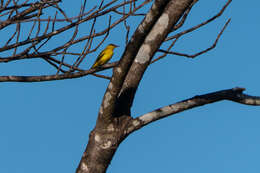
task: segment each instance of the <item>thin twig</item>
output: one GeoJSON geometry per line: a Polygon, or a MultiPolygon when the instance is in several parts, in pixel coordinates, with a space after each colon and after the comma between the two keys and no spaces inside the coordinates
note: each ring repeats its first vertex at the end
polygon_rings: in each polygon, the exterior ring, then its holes
{"type": "Polygon", "coordinates": [[[232,19],[228,19],[228,20],[225,24],[221,31],[220,32],[212,45],[213,46],[211,46],[208,48],[197,53],[189,55],[189,54],[182,53],[176,52],[167,51],[160,49],[157,51],[165,53],[170,54],[181,56],[182,56],[190,58],[194,58],[211,50],[215,48],[218,42],[218,41],[223,33],[227,26],[231,20],[232,19]]]}
{"type": "Polygon", "coordinates": [[[209,23],[213,21],[217,18],[221,16],[225,10],[232,1],[233,0],[228,0],[227,2],[218,13],[209,19],[195,26],[183,31],[172,36],[167,37],[165,40],[166,41],[168,41],[174,39],[183,35],[191,32],[209,23]]]}

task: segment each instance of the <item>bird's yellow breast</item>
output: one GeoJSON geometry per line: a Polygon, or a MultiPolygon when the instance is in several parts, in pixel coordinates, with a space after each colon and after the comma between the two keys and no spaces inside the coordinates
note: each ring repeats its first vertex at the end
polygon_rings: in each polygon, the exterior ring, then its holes
{"type": "Polygon", "coordinates": [[[102,64],[101,62],[102,65],[106,63],[112,58],[113,54],[113,50],[112,49],[108,49],[104,51],[104,55],[102,56],[100,60],[101,60],[102,64]]]}
{"type": "Polygon", "coordinates": [[[100,54],[98,58],[92,67],[92,68],[94,67],[101,66],[105,64],[112,58],[113,54],[113,49],[108,48],[104,50],[100,53],[100,54]]]}

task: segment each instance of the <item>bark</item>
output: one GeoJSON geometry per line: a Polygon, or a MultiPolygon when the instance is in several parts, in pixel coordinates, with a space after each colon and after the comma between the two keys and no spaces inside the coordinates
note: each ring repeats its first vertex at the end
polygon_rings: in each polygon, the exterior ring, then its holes
{"type": "Polygon", "coordinates": [[[131,39],[119,63],[118,67],[114,68],[113,75],[110,83],[104,96],[97,121],[95,129],[91,132],[88,144],[77,170],[77,173],[103,173],[105,172],[117,149],[122,140],[128,135],[128,127],[132,119],[131,117],[130,110],[131,104],[123,104],[129,101],[131,103],[143,74],[155,52],[182,16],[185,11],[194,0],[171,0],[167,1],[163,0],[156,0],[147,14],[145,18],[141,23],[131,39]],[[133,80],[134,86],[126,87],[129,83],[130,80],[133,80]],[[152,50],[148,52],[143,51],[148,47],[152,50]],[[130,100],[129,97],[122,97],[122,95],[132,96],[130,100]],[[146,55],[143,53],[149,53],[146,55]]]}
{"type": "Polygon", "coordinates": [[[252,96],[242,93],[246,89],[244,88],[237,87],[231,89],[223,90],[203,95],[199,95],[170,105],[162,107],[153,111],[140,116],[132,120],[130,121],[132,121],[129,125],[128,129],[128,133],[132,133],[132,132],[141,128],[151,123],[160,119],[168,117],[168,116],[176,114],[183,111],[193,109],[193,108],[220,101],[227,100],[235,102],[242,104],[254,106],[260,106],[260,97],[256,96],[252,96]]]}
{"type": "Polygon", "coordinates": [[[152,58],[161,45],[164,41],[167,36],[173,29],[176,24],[180,19],[183,14],[193,1],[194,0],[171,0],[167,5],[164,11],[150,32],[147,36],[144,42],[139,50],[133,63],[126,77],[119,97],[121,106],[124,110],[129,109],[129,112],[132,105],[136,91],[142,78],[145,71],[150,63],[152,58]]]}
{"type": "Polygon", "coordinates": [[[169,1],[163,0],[156,0],[149,11],[146,16],[143,20],[138,27],[138,28],[133,35],[130,41],[126,47],[123,55],[120,61],[118,66],[114,68],[113,73],[113,75],[106,92],[101,105],[99,113],[98,118],[97,126],[104,126],[104,124],[108,122],[109,124],[110,119],[114,116],[115,108],[117,104],[117,98],[123,84],[126,75],[135,57],[145,38],[149,32],[160,16],[165,6],[169,1]]]}
{"type": "Polygon", "coordinates": [[[109,124],[107,128],[97,128],[97,127],[90,133],[89,140],[87,147],[83,155],[79,165],[76,172],[79,173],[104,173],[109,165],[119,145],[127,136],[128,135],[126,130],[129,122],[133,119],[128,116],[122,116],[119,118],[114,119],[114,121],[109,124]]]}

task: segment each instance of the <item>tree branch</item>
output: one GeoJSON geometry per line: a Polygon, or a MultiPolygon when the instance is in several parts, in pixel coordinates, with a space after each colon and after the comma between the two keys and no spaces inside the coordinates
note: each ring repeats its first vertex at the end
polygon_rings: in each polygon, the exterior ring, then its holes
{"type": "MultiPolygon", "coordinates": [[[[104,128],[104,125],[109,123],[111,120],[113,116],[115,109],[116,105],[117,97],[120,91],[126,75],[137,53],[145,38],[157,20],[160,16],[164,8],[168,1],[164,0],[158,0],[153,3],[153,4],[146,16],[143,20],[139,25],[132,37],[126,48],[122,57],[117,67],[115,67],[113,71],[113,75],[105,94],[100,108],[99,113],[97,124],[97,127],[101,127],[104,128]]],[[[151,0],[148,0],[143,3],[147,3],[151,0]]]]}
{"type": "Polygon", "coordinates": [[[160,17],[155,24],[152,29],[146,37],[144,42],[140,48],[131,67],[128,72],[123,85],[118,99],[120,103],[119,108],[120,109],[118,114],[123,114],[130,115],[130,111],[134,98],[137,89],[145,71],[150,63],[152,58],[167,36],[172,30],[177,23],[183,15],[184,12],[188,9],[194,0],[178,0],[180,1],[171,0],[167,5],[164,10],[160,17]]]}
{"type": "Polygon", "coordinates": [[[77,78],[82,77],[91,74],[100,77],[102,77],[106,79],[111,79],[107,77],[106,76],[94,74],[94,73],[107,69],[111,68],[115,66],[116,66],[117,62],[113,62],[115,63],[110,63],[106,64],[99,68],[86,70],[81,71],[73,73],[68,73],[52,75],[33,76],[0,76],[0,82],[41,82],[46,81],[59,80],[77,78]]]}
{"type": "MultiPolygon", "coordinates": [[[[114,10],[132,2],[133,1],[127,1],[114,6],[106,10],[104,9],[108,6],[117,1],[114,0],[106,5],[100,9],[93,12],[88,16],[86,16],[86,17],[69,24],[58,29],[47,34],[37,36],[31,39],[28,39],[9,45],[0,48],[0,52],[9,50],[10,49],[28,44],[34,42],[39,42],[47,38],[52,37],[59,34],[64,32],[80,24],[95,18],[101,16],[102,16],[113,11],[114,10]]],[[[87,39],[92,37],[96,37],[104,34],[110,29],[115,26],[119,23],[125,19],[126,18],[122,18],[122,19],[116,22],[111,25],[111,28],[107,28],[101,32],[94,34],[96,35],[90,36],[86,36],[80,39],[74,41],[74,42],[72,43],[81,41],[83,39],[87,39]]],[[[0,27],[1,29],[1,25],[5,26],[5,25],[4,21],[2,25],[1,23],[0,27]]],[[[129,15],[125,17],[129,17],[131,15],[129,15]]]]}
{"type": "MultiPolygon", "coordinates": [[[[188,54],[176,52],[174,52],[167,50],[158,49],[158,52],[162,52],[166,54],[171,54],[175,55],[182,56],[189,58],[194,58],[207,52],[215,48],[219,40],[227,26],[231,20],[232,19],[228,19],[228,20],[225,24],[220,32],[217,36],[217,37],[212,45],[206,49],[203,50],[194,54],[188,54]]],[[[153,59],[152,63],[160,59],[158,59],[158,58],[154,60],[153,59]]]]}
{"type": "Polygon", "coordinates": [[[175,103],[164,107],[162,107],[153,111],[140,116],[132,120],[132,123],[129,123],[129,125],[127,133],[129,134],[136,130],[137,130],[153,122],[158,120],[175,114],[181,112],[197,107],[216,102],[224,100],[227,100],[247,105],[260,106],[260,97],[243,94],[243,92],[245,88],[236,87],[231,89],[223,90],[203,95],[199,95],[192,98],[175,103]]]}
{"type": "Polygon", "coordinates": [[[229,5],[232,1],[233,0],[228,0],[227,2],[217,14],[205,21],[195,26],[183,31],[172,36],[167,37],[165,40],[166,41],[168,41],[179,37],[186,34],[191,32],[203,26],[208,24],[209,23],[213,21],[219,17],[223,14],[225,10],[229,5]]]}

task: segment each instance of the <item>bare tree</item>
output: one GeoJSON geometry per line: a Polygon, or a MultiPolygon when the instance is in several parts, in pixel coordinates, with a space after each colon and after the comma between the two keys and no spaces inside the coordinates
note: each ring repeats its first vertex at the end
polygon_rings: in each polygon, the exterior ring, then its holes
{"type": "Polygon", "coordinates": [[[85,12],[87,1],[85,0],[78,15],[70,18],[60,6],[61,0],[43,0],[36,2],[30,2],[26,0],[22,3],[17,0],[9,0],[5,2],[1,0],[0,11],[2,19],[0,25],[1,30],[7,28],[15,30],[8,37],[6,41],[0,48],[1,55],[0,60],[1,63],[8,63],[14,61],[20,61],[37,58],[46,62],[57,71],[52,74],[46,73],[46,74],[35,76],[16,76],[12,75],[4,76],[0,76],[0,82],[37,82],[77,78],[90,75],[106,79],[110,81],[101,104],[95,127],[90,134],[89,140],[88,144],[77,169],[77,173],[86,173],[90,172],[99,173],[105,172],[115,152],[120,144],[128,135],[157,120],[196,107],[224,100],[228,100],[247,105],[260,105],[260,97],[243,94],[244,88],[234,88],[197,96],[175,103],[169,105],[144,114],[136,118],[131,117],[131,109],[135,96],[136,91],[139,85],[144,73],[149,65],[163,58],[169,54],[190,58],[194,58],[211,50],[217,45],[219,39],[230,21],[230,19],[224,24],[213,44],[204,50],[194,54],[189,54],[171,51],[171,50],[180,38],[215,20],[222,15],[232,0],[228,0],[221,10],[217,14],[205,21],[197,25],[183,31],[179,31],[185,22],[192,8],[199,0],[157,0],[153,1],[149,0],[125,0],[121,2],[113,0],[105,4],[103,0],[85,12]],[[110,31],[116,27],[122,22],[125,27],[125,40],[126,46],[123,54],[119,62],[108,63],[99,68],[91,69],[85,69],[81,66],[86,56],[96,51],[104,42],[109,36],[110,31]],[[134,16],[144,17],[142,21],[131,36],[129,35],[130,27],[125,20],[134,16]],[[69,39],[61,45],[52,46],[51,41],[58,38],[63,34],[71,34],[69,39]],[[97,32],[95,28],[97,20],[101,20],[105,17],[108,17],[107,23],[107,27],[102,30],[97,32]],[[110,68],[114,68],[112,77],[101,75],[96,73],[110,68]],[[89,35],[84,35],[80,34],[80,27],[86,23],[89,27],[89,35]],[[149,3],[152,3],[150,10],[145,14],[138,12],[149,3]],[[70,51],[71,48],[79,45],[83,47],[81,51],[77,52],[70,51]],[[22,32],[22,26],[31,27],[27,32],[22,32]],[[66,62],[66,57],[74,57],[75,61],[66,62]],[[161,49],[162,45],[166,45],[168,49],[161,49]],[[98,44],[93,44],[94,38],[98,44]],[[49,15],[46,19],[45,13],[49,15]],[[163,54],[157,56],[158,52],[163,54]],[[111,21],[112,16],[115,20],[111,21]]]}

